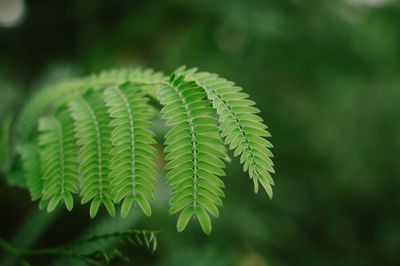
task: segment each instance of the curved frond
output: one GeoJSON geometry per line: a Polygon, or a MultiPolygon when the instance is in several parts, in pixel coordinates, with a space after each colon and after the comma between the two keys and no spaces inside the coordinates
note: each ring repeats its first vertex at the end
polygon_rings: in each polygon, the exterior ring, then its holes
{"type": "Polygon", "coordinates": [[[220,137],[216,119],[211,116],[213,110],[210,105],[210,101],[205,99],[206,95],[201,87],[195,86],[194,82],[184,82],[184,75],[178,77],[172,75],[170,81],[161,85],[158,92],[160,101],[164,106],[162,110],[163,118],[167,120],[167,126],[173,126],[166,135],[166,158],[170,162],[165,166],[168,171],[166,175],[167,185],[173,186],[171,191],[173,195],[170,201],[170,215],[182,211],[178,219],[177,227],[179,232],[183,230],[192,216],[196,214],[205,233],[210,235],[211,229],[211,223],[208,213],[216,217],[220,214],[216,205],[221,206],[222,202],[220,198],[224,196],[222,189],[223,183],[218,176],[226,175],[222,169],[225,165],[221,159],[225,158],[223,142],[220,137]]]}
{"type": "Polygon", "coordinates": [[[176,73],[186,73],[186,79],[194,82],[206,92],[208,98],[212,103],[219,117],[221,133],[230,149],[234,151],[234,156],[240,156],[240,161],[243,165],[244,171],[248,171],[250,177],[253,181],[254,185],[254,191],[258,192],[259,182],[263,186],[270,198],[273,194],[271,187],[274,183],[270,173],[274,173],[273,164],[271,159],[273,155],[270,150],[272,144],[264,138],[271,136],[263,122],[262,118],[257,115],[260,111],[255,105],[254,101],[248,99],[248,94],[242,92],[242,88],[238,87],[232,82],[220,77],[217,75],[204,72],[195,72],[196,68],[185,71],[181,67],[176,73]]]}
{"type": "Polygon", "coordinates": [[[78,193],[78,176],[77,169],[78,165],[76,157],[73,121],[68,112],[66,110],[57,112],[55,116],[49,116],[39,120],[39,143],[41,150],[41,164],[44,178],[43,195],[43,201],[49,201],[47,209],[50,212],[54,210],[60,202],[64,202],[67,209],[70,210],[73,208],[73,202],[72,193],[78,193]]]}
{"type": "Polygon", "coordinates": [[[151,215],[151,209],[149,202],[154,200],[153,194],[154,190],[153,184],[155,181],[155,165],[154,161],[156,149],[150,145],[155,143],[152,132],[147,129],[153,124],[147,120],[152,116],[149,112],[148,100],[136,85],[127,83],[119,87],[115,86],[107,88],[104,93],[106,104],[109,108],[108,112],[112,118],[110,125],[113,129],[111,136],[111,140],[113,147],[111,151],[111,175],[112,179],[111,184],[114,195],[114,202],[118,203],[123,200],[121,211],[121,216],[126,217],[130,210],[133,203],[137,203],[146,215],[151,215]]]}
{"type": "Polygon", "coordinates": [[[111,216],[115,216],[115,209],[112,201],[113,197],[110,184],[109,167],[111,144],[111,128],[109,125],[110,119],[108,115],[107,110],[102,97],[99,93],[92,92],[83,97],[81,97],[70,102],[69,107],[72,117],[74,118],[76,135],[78,139],[77,143],[80,147],[78,156],[80,165],[79,170],[81,178],[81,182],[80,186],[83,205],[91,200],[90,213],[90,217],[94,218],[98,211],[99,207],[103,204],[111,216]]]}
{"type": "Polygon", "coordinates": [[[98,74],[94,74],[84,79],[71,80],[55,85],[51,85],[42,90],[37,93],[27,102],[18,118],[17,125],[17,131],[22,142],[28,140],[28,139],[40,116],[50,106],[57,106],[57,103],[65,103],[70,99],[78,97],[88,89],[113,85],[120,85],[128,81],[141,86],[141,90],[156,100],[156,93],[157,85],[166,78],[162,72],[156,72],[151,69],[131,69],[127,68],[118,70],[104,71],[98,74]]]}

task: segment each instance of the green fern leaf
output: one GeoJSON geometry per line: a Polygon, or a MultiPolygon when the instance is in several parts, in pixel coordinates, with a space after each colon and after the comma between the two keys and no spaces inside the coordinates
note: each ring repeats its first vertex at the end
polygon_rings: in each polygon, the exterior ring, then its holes
{"type": "Polygon", "coordinates": [[[201,206],[197,206],[196,210],[196,214],[200,224],[204,232],[208,235],[210,235],[212,228],[211,222],[209,217],[206,211],[201,206]]]}
{"type": "Polygon", "coordinates": [[[78,164],[76,160],[76,156],[73,121],[68,112],[64,110],[57,112],[55,116],[51,116],[40,119],[39,124],[39,143],[41,150],[41,164],[44,177],[43,196],[44,201],[50,200],[47,207],[48,212],[53,211],[58,204],[63,201],[69,211],[73,206],[73,202],[71,193],[77,193],[78,175],[77,170],[78,164]]]}
{"type": "Polygon", "coordinates": [[[221,198],[225,195],[221,189],[223,183],[217,176],[226,175],[222,169],[225,165],[221,159],[226,157],[224,146],[220,137],[216,119],[211,116],[213,110],[210,106],[210,101],[203,99],[207,96],[200,87],[194,86],[194,82],[183,82],[185,77],[172,75],[170,81],[162,84],[158,91],[160,102],[164,106],[162,110],[163,118],[167,120],[167,125],[172,127],[166,135],[166,159],[170,161],[165,167],[168,171],[166,175],[167,185],[173,186],[171,191],[173,195],[170,201],[170,215],[184,209],[179,215],[177,226],[179,232],[183,230],[194,213],[201,217],[200,222],[204,231],[208,234],[211,232],[211,223],[205,225],[205,221],[210,221],[207,212],[218,218],[218,210],[216,205],[222,206],[221,198]]]}
{"type": "Polygon", "coordinates": [[[270,150],[272,144],[264,138],[270,137],[270,133],[266,130],[267,126],[262,123],[262,119],[256,114],[261,111],[254,106],[256,103],[248,99],[248,95],[242,92],[242,88],[238,87],[232,82],[220,77],[217,75],[204,72],[196,72],[196,69],[185,70],[184,68],[180,68],[175,73],[186,73],[186,80],[193,81],[205,91],[209,100],[211,101],[219,117],[221,133],[230,149],[234,151],[234,156],[240,156],[240,161],[243,165],[244,171],[248,171],[254,183],[254,191],[258,192],[259,182],[263,186],[271,199],[273,194],[271,187],[274,183],[270,173],[274,173],[272,158],[273,156],[270,150]]]}
{"type": "Polygon", "coordinates": [[[112,202],[113,198],[111,190],[109,172],[109,167],[111,144],[111,128],[109,125],[110,120],[103,99],[99,93],[91,92],[85,96],[69,102],[69,106],[73,119],[74,117],[76,135],[78,139],[77,144],[81,146],[79,151],[79,155],[81,182],[80,186],[82,199],[82,204],[92,201],[90,208],[90,217],[94,219],[101,204],[104,204],[107,210],[111,216],[115,216],[115,209],[112,202]]]}
{"type": "Polygon", "coordinates": [[[126,217],[130,210],[133,203],[137,203],[146,215],[151,215],[151,208],[149,202],[154,200],[153,191],[154,193],[155,171],[155,163],[152,161],[155,157],[156,149],[150,145],[155,143],[152,132],[147,129],[153,124],[147,120],[152,116],[149,112],[149,106],[143,92],[139,91],[139,87],[128,83],[119,87],[115,86],[107,88],[104,93],[106,104],[109,108],[108,112],[112,118],[111,125],[113,128],[111,139],[113,147],[111,151],[111,175],[112,179],[111,184],[114,195],[114,202],[118,203],[123,200],[121,212],[121,216],[126,217]]]}

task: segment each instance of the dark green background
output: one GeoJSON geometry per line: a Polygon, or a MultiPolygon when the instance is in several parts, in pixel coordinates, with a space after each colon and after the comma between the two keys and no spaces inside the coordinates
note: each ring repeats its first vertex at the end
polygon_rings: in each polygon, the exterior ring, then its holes
{"type": "MultiPolygon", "coordinates": [[[[42,86],[65,78],[85,75],[114,67],[143,66],[169,73],[182,64],[219,74],[238,83],[256,101],[271,132],[276,167],[274,197],[271,201],[265,193],[253,194],[251,182],[243,172],[236,157],[227,169],[226,196],[220,219],[213,221],[213,234],[207,238],[201,231],[197,222],[192,222],[186,231],[180,234],[175,231],[176,216],[168,217],[167,194],[161,174],[152,218],[137,216],[128,221],[117,220],[129,228],[161,229],[159,248],[154,255],[141,248],[124,247],[133,265],[383,265],[399,265],[400,261],[400,118],[400,5],[397,1],[369,0],[290,0],[286,1],[246,0],[103,1],[91,0],[57,1],[26,1],[25,17],[19,25],[12,27],[0,27],[0,119],[19,110],[27,98],[42,86]]],[[[103,223],[104,230],[121,228],[103,214],[93,222],[88,217],[87,206],[79,207],[68,213],[61,210],[50,220],[46,213],[36,214],[37,204],[31,203],[27,191],[9,186],[3,177],[0,190],[1,224],[0,235],[17,243],[27,243],[16,236],[24,228],[26,234],[22,239],[38,234],[29,246],[42,247],[64,243],[103,223]],[[33,215],[50,223],[42,233],[39,225],[23,226],[27,221],[34,221],[33,215]]],[[[73,263],[55,258],[32,259],[33,265],[73,263]]]]}

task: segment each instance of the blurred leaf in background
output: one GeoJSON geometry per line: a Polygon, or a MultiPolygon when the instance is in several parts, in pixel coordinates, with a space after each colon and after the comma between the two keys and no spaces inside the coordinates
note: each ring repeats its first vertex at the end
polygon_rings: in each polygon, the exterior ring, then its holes
{"type": "MultiPolygon", "coordinates": [[[[134,226],[164,230],[159,236],[158,252],[139,256],[132,252],[131,263],[163,265],[398,265],[400,261],[398,250],[400,243],[400,163],[400,122],[400,2],[393,0],[312,0],[308,1],[244,0],[99,1],[0,0],[0,120],[19,111],[22,103],[37,89],[56,80],[84,75],[105,69],[123,66],[145,66],[168,72],[183,64],[205,71],[216,72],[244,87],[262,111],[262,115],[272,134],[276,167],[274,199],[270,200],[262,193],[254,195],[235,157],[225,179],[227,197],[212,235],[206,238],[197,227],[189,225],[188,231],[178,234],[175,228],[175,217],[169,217],[165,207],[169,194],[163,187],[163,175],[159,178],[153,216],[149,218],[140,217],[134,226]]],[[[0,191],[2,216],[1,236],[11,238],[36,206],[30,202],[27,192],[7,185],[2,178],[0,191]]],[[[84,206],[68,214],[61,214],[62,224],[55,222],[38,241],[37,245],[48,246],[74,237],[101,222],[101,218],[90,223],[84,206]]]]}

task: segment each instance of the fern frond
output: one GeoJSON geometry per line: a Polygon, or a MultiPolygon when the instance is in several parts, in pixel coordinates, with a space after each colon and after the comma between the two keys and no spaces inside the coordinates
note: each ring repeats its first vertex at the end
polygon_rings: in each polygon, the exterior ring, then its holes
{"type": "Polygon", "coordinates": [[[133,230],[129,229],[127,230],[119,231],[101,234],[94,235],[84,238],[80,239],[69,244],[72,246],[78,244],[92,242],[96,242],[100,240],[110,239],[115,238],[121,240],[118,242],[128,242],[133,245],[137,245],[144,246],[149,249],[153,252],[157,249],[157,239],[156,237],[157,231],[141,230],[133,230]]]}
{"type": "Polygon", "coordinates": [[[155,200],[153,195],[154,189],[153,184],[155,181],[155,165],[154,161],[156,149],[150,145],[155,143],[152,132],[147,129],[153,124],[147,120],[152,116],[149,112],[149,106],[143,92],[139,91],[139,87],[133,84],[126,83],[119,87],[115,86],[107,88],[104,93],[106,104],[109,108],[108,112],[113,119],[110,124],[113,128],[111,139],[113,147],[111,151],[111,175],[112,179],[111,184],[114,195],[114,202],[117,203],[123,200],[121,211],[121,216],[126,217],[130,210],[133,203],[137,203],[146,215],[151,215],[151,208],[149,202],[155,200]]]}
{"type": "Polygon", "coordinates": [[[222,206],[224,182],[219,178],[224,175],[225,161],[229,161],[227,146],[232,150],[234,156],[239,156],[244,169],[253,181],[255,193],[262,186],[271,198],[273,181],[271,175],[274,171],[271,151],[272,145],[266,138],[270,136],[255,104],[243,90],[231,82],[217,75],[181,67],[168,79],[161,73],[148,69],[125,69],[108,71],[82,79],[56,85],[42,91],[32,98],[23,110],[16,123],[18,136],[17,141],[22,141],[19,151],[23,159],[32,200],[41,198],[40,207],[47,206],[47,211],[52,211],[62,201],[70,211],[73,206],[72,194],[77,193],[80,180],[81,204],[90,203],[90,217],[94,219],[102,203],[112,217],[116,214],[114,204],[121,204],[121,216],[126,218],[133,204],[138,204],[144,214],[151,215],[150,202],[154,201],[155,163],[154,133],[147,129],[153,125],[149,120],[162,107],[162,116],[169,130],[165,135],[166,153],[166,184],[171,187],[170,214],[180,213],[177,223],[177,231],[183,231],[192,217],[197,218],[204,232],[209,235],[212,229],[210,216],[219,217],[218,206],[222,206]],[[31,131],[40,115],[45,113],[54,114],[39,120],[39,151],[33,145],[36,136],[31,131]]]}
{"type": "Polygon", "coordinates": [[[90,210],[90,217],[93,218],[95,217],[101,204],[104,205],[111,216],[115,216],[115,209],[112,201],[113,197],[110,184],[109,169],[109,165],[111,145],[111,128],[109,125],[110,119],[107,112],[107,108],[104,104],[102,96],[99,93],[91,92],[84,96],[69,102],[69,108],[74,119],[76,135],[78,139],[77,143],[80,147],[78,156],[80,165],[79,170],[81,178],[81,182],[80,186],[82,199],[81,203],[84,204],[91,201],[90,210]]]}
{"type": "Polygon", "coordinates": [[[54,210],[60,202],[64,202],[68,210],[73,209],[73,202],[72,193],[78,193],[78,175],[77,170],[78,165],[76,157],[73,120],[67,111],[63,110],[57,112],[55,116],[49,116],[39,120],[39,144],[41,148],[41,164],[44,178],[43,197],[45,201],[49,200],[47,211],[50,212],[54,210]]]}
{"type": "Polygon", "coordinates": [[[261,111],[255,107],[255,102],[248,99],[248,94],[242,92],[242,88],[237,86],[232,82],[218,76],[218,75],[205,72],[196,72],[196,69],[184,70],[184,68],[179,68],[176,73],[185,73],[187,81],[193,81],[205,91],[209,100],[211,101],[219,117],[221,133],[230,149],[234,151],[234,156],[240,156],[240,161],[243,165],[244,171],[248,171],[250,177],[253,181],[254,185],[254,191],[258,192],[259,182],[263,186],[271,199],[273,194],[271,186],[275,184],[270,174],[274,172],[272,159],[273,155],[270,150],[272,144],[264,138],[270,137],[270,133],[266,130],[267,126],[263,124],[262,118],[256,115],[261,111]]]}
{"type": "Polygon", "coordinates": [[[173,196],[170,201],[170,215],[182,211],[178,219],[177,226],[178,232],[183,230],[194,213],[198,218],[205,233],[210,235],[211,229],[211,223],[208,213],[218,218],[219,213],[217,207],[222,205],[221,197],[225,196],[221,189],[224,185],[218,176],[222,176],[226,173],[222,170],[225,166],[221,158],[226,157],[217,125],[217,120],[211,116],[213,110],[210,105],[210,101],[205,99],[206,95],[201,87],[195,86],[194,82],[183,82],[184,75],[178,77],[172,75],[170,81],[161,85],[158,91],[160,102],[164,106],[162,110],[163,118],[167,120],[167,126],[173,126],[166,135],[166,158],[170,162],[165,166],[168,171],[166,175],[167,185],[173,186],[171,192],[173,196]]]}
{"type": "Polygon", "coordinates": [[[17,147],[17,152],[21,155],[23,162],[24,169],[27,180],[28,188],[31,195],[32,201],[40,199],[42,195],[43,185],[40,156],[40,150],[37,144],[33,143],[28,143],[17,147]]]}

